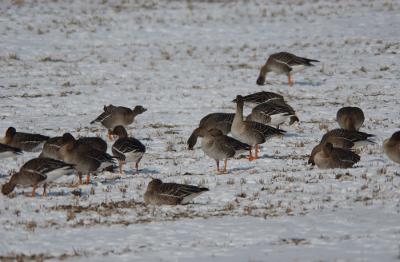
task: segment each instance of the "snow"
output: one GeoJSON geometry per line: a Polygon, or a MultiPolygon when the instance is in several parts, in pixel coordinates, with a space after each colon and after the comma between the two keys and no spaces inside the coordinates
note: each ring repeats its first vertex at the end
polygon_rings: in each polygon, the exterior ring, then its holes
{"type": "MultiPolygon", "coordinates": [[[[49,260],[92,261],[266,261],[389,261],[398,260],[400,239],[399,218],[400,181],[399,166],[383,155],[382,141],[400,128],[398,83],[400,76],[398,63],[400,18],[400,3],[396,1],[284,1],[255,2],[251,1],[31,1],[0,2],[0,118],[0,134],[12,125],[22,132],[34,132],[52,136],[70,132],[75,136],[100,135],[106,140],[106,129],[89,123],[101,112],[104,104],[129,106],[142,105],[149,110],[138,116],[128,132],[146,145],[147,150],[140,164],[140,175],[134,175],[134,167],[126,167],[127,177],[107,172],[93,179],[93,184],[81,186],[81,198],[72,194],[71,179],[67,178],[51,187],[49,196],[32,198],[25,196],[31,189],[19,188],[11,198],[0,196],[0,258],[35,255],[49,260]],[[251,163],[242,158],[228,161],[228,175],[216,175],[215,162],[204,155],[198,142],[193,152],[186,149],[186,140],[201,118],[210,112],[234,112],[235,106],[231,101],[238,94],[246,95],[261,90],[281,93],[297,113],[301,123],[281,127],[289,132],[282,138],[273,138],[262,146],[261,159],[251,163]],[[321,170],[307,166],[308,155],[327,129],[337,128],[335,117],[337,109],[346,105],[361,106],[366,117],[362,131],[376,134],[377,144],[364,147],[361,151],[361,160],[352,170],[321,170]],[[210,191],[194,199],[194,204],[172,207],[147,207],[142,202],[147,183],[153,178],[209,187],[210,191]],[[267,75],[267,85],[260,87],[255,84],[259,69],[270,53],[288,51],[298,55],[320,60],[316,66],[294,75],[295,86],[289,87],[285,76],[267,75]]],[[[0,160],[0,184],[6,183],[11,172],[39,153],[25,153],[20,158],[0,160]]]]}

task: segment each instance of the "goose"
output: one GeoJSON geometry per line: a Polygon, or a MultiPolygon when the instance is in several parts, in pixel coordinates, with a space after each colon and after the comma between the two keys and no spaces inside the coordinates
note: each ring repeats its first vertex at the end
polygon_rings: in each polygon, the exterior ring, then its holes
{"type": "Polygon", "coordinates": [[[224,135],[221,130],[213,128],[214,129],[210,129],[202,139],[201,145],[203,150],[205,154],[216,161],[217,169],[217,173],[227,173],[227,162],[228,158],[232,158],[237,152],[250,150],[250,146],[239,141],[231,137],[224,135]],[[219,161],[224,160],[224,169],[220,171],[219,165],[219,161]]]}
{"type": "Polygon", "coordinates": [[[6,132],[5,137],[0,142],[7,145],[29,152],[35,152],[40,151],[43,145],[49,138],[48,136],[44,136],[39,134],[24,133],[20,132],[16,132],[16,129],[13,127],[9,127],[6,132]]]}
{"type": "MultiPolygon", "coordinates": [[[[62,160],[62,157],[60,155],[60,149],[65,143],[65,139],[61,136],[56,136],[58,137],[53,137],[46,141],[44,145],[41,153],[39,156],[39,158],[45,157],[60,160],[62,160]]],[[[107,151],[107,143],[102,139],[98,137],[82,137],[77,140],[78,145],[79,144],[85,144],[89,145],[93,148],[100,151],[105,152],[107,151]]]]}
{"type": "Polygon", "coordinates": [[[265,64],[261,69],[257,82],[258,85],[264,85],[267,73],[272,72],[279,74],[286,74],[288,78],[288,85],[291,86],[294,84],[291,74],[295,71],[299,71],[306,67],[315,66],[310,62],[319,62],[318,60],[305,58],[303,57],[299,57],[293,54],[286,52],[281,52],[270,55],[265,64]]]}
{"type": "Polygon", "coordinates": [[[336,117],[338,123],[341,128],[354,131],[355,129],[357,132],[362,125],[365,119],[363,111],[358,107],[342,107],[342,108],[338,110],[336,117]]]}
{"type": "Polygon", "coordinates": [[[9,181],[2,186],[2,193],[6,195],[10,194],[14,189],[17,185],[24,186],[33,186],[32,197],[34,197],[37,186],[43,185],[43,196],[46,196],[46,191],[47,183],[54,181],[58,179],[63,176],[70,175],[74,173],[74,165],[65,163],[61,161],[48,158],[34,158],[25,163],[20,169],[18,173],[13,174],[9,181]]]}
{"type": "Polygon", "coordinates": [[[11,157],[15,157],[22,154],[22,150],[21,150],[18,148],[17,148],[3,144],[0,143],[0,159],[5,158],[11,157]]]}
{"type": "Polygon", "coordinates": [[[322,145],[322,150],[315,154],[314,160],[316,165],[321,169],[342,168],[350,168],[356,163],[360,161],[360,156],[350,150],[343,149],[341,148],[337,148],[333,147],[332,143],[329,142],[322,145]]]}
{"type": "Polygon", "coordinates": [[[233,137],[243,143],[250,145],[250,151],[249,160],[251,161],[258,158],[258,145],[264,143],[269,138],[273,136],[279,135],[283,135],[286,131],[279,129],[266,125],[259,123],[251,121],[243,121],[243,108],[244,102],[242,96],[238,95],[236,99],[237,101],[237,107],[235,116],[233,121],[231,130],[233,137]],[[252,152],[252,147],[255,147],[255,157],[253,157],[252,152]]]}
{"type": "Polygon", "coordinates": [[[246,120],[251,121],[258,122],[264,124],[268,124],[278,127],[289,119],[289,125],[291,125],[295,122],[298,122],[299,120],[293,108],[288,104],[282,100],[277,100],[270,100],[261,104],[260,104],[253,108],[251,114],[247,116],[246,120]]]}
{"type": "Polygon", "coordinates": [[[319,144],[314,147],[309,158],[308,163],[314,165],[315,165],[314,158],[316,154],[322,150],[322,146],[326,143],[330,143],[336,148],[349,149],[353,149],[358,148],[362,146],[375,143],[372,139],[374,135],[363,132],[358,131],[354,131],[343,129],[334,129],[327,132],[322,138],[319,144]]]}
{"type": "Polygon", "coordinates": [[[389,139],[385,139],[383,143],[383,147],[384,151],[389,158],[390,159],[395,162],[400,164],[400,131],[398,131],[393,134],[392,135],[389,139]]]}
{"type": "Polygon", "coordinates": [[[131,124],[132,124],[136,116],[143,113],[148,110],[142,106],[136,106],[133,110],[129,108],[120,106],[108,105],[103,108],[104,112],[98,116],[95,120],[91,121],[90,124],[95,124],[93,123],[99,122],[109,130],[108,134],[110,139],[112,139],[111,135],[112,131],[115,127],[120,125],[126,127],[131,124]]]}
{"type": "Polygon", "coordinates": [[[181,205],[188,204],[192,199],[205,192],[210,190],[208,188],[200,187],[189,185],[173,183],[164,183],[159,179],[153,179],[148,185],[147,189],[144,195],[144,200],[146,204],[161,205],[181,205]]]}
{"type": "Polygon", "coordinates": [[[189,150],[193,150],[194,145],[198,142],[197,141],[198,137],[202,137],[206,134],[209,129],[215,128],[221,130],[224,135],[226,135],[231,131],[231,127],[234,117],[235,114],[231,113],[211,113],[201,119],[200,123],[198,128],[194,129],[192,133],[187,142],[189,150]]]}
{"type": "Polygon", "coordinates": [[[93,148],[89,145],[84,143],[80,143],[69,133],[65,133],[63,136],[64,141],[64,145],[60,148],[59,152],[62,159],[64,161],[67,163],[74,164],[79,176],[79,183],[82,184],[82,174],[86,174],[86,183],[89,184],[90,182],[90,175],[101,171],[114,165],[114,158],[108,154],[104,152],[97,150],[93,148]]]}
{"type": "Polygon", "coordinates": [[[113,129],[113,134],[119,137],[113,145],[112,150],[113,155],[118,159],[119,163],[120,173],[124,173],[122,169],[124,164],[128,162],[134,162],[135,164],[137,174],[139,171],[139,163],[143,156],[146,151],[146,147],[137,139],[132,137],[128,137],[126,129],[122,126],[118,126],[113,129]]]}
{"type": "MultiPolygon", "coordinates": [[[[243,95],[243,100],[246,106],[252,107],[252,108],[260,104],[264,103],[268,101],[275,100],[280,100],[284,101],[284,99],[282,95],[275,93],[271,92],[261,91],[262,92],[258,92],[244,96],[243,95]]],[[[235,98],[232,102],[236,103],[237,102],[235,98]]]]}

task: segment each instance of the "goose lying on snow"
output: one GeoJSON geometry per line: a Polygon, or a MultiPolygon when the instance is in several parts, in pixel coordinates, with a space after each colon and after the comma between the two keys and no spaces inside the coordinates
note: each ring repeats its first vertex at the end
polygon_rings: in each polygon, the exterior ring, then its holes
{"type": "Polygon", "coordinates": [[[315,154],[314,160],[316,165],[321,169],[340,168],[350,168],[356,163],[360,161],[360,156],[350,150],[340,148],[336,148],[330,143],[326,143],[322,145],[322,150],[315,154]]]}
{"type": "Polygon", "coordinates": [[[146,204],[161,205],[171,205],[188,204],[192,199],[205,192],[210,190],[206,188],[189,185],[173,183],[164,183],[158,179],[153,179],[148,185],[147,189],[144,195],[144,200],[146,204]]]}
{"type": "Polygon", "coordinates": [[[49,138],[48,136],[44,136],[39,134],[24,133],[20,132],[16,132],[16,129],[13,127],[9,127],[6,132],[5,137],[0,142],[7,145],[29,152],[35,152],[40,151],[43,146],[43,145],[49,138]]]}
{"type": "Polygon", "coordinates": [[[393,161],[400,164],[400,131],[396,131],[389,139],[385,139],[383,143],[383,145],[384,151],[389,158],[393,161]]]}
{"type": "Polygon", "coordinates": [[[342,107],[344,108],[339,109],[336,116],[336,119],[340,127],[347,130],[358,131],[362,125],[365,119],[363,111],[358,107],[342,107]]]}

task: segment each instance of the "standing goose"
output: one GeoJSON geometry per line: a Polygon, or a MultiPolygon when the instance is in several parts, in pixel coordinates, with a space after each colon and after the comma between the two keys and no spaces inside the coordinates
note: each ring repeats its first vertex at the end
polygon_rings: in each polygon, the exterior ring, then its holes
{"type": "Polygon", "coordinates": [[[195,186],[182,184],[172,183],[164,183],[159,179],[153,179],[148,185],[147,189],[144,195],[144,200],[146,204],[161,205],[171,205],[188,204],[191,200],[204,192],[209,191],[209,189],[195,186]]]}
{"type": "Polygon", "coordinates": [[[206,134],[209,129],[215,128],[221,130],[224,135],[228,134],[231,130],[232,123],[234,118],[235,114],[231,113],[212,113],[202,118],[199,124],[199,127],[194,130],[189,138],[187,142],[189,151],[190,150],[192,150],[194,146],[197,142],[198,137],[202,137],[206,134]]]}
{"type": "Polygon", "coordinates": [[[250,152],[249,159],[250,161],[258,158],[258,145],[264,143],[269,138],[273,136],[279,135],[283,135],[286,131],[279,129],[273,127],[259,123],[251,121],[243,121],[243,108],[244,102],[242,96],[238,95],[236,99],[237,101],[237,107],[235,116],[232,125],[232,135],[241,142],[250,145],[250,152]],[[252,152],[252,147],[255,147],[255,157],[253,157],[252,152]]]}
{"type": "Polygon", "coordinates": [[[45,142],[49,139],[49,137],[38,134],[24,133],[20,132],[16,132],[16,129],[13,127],[9,127],[7,130],[2,142],[7,145],[18,148],[24,151],[32,152],[36,152],[40,150],[45,142]]]}
{"type": "Polygon", "coordinates": [[[139,171],[139,163],[143,156],[147,148],[138,140],[132,137],[128,137],[127,132],[123,126],[118,126],[113,129],[113,134],[119,137],[112,147],[112,152],[114,156],[118,159],[119,163],[120,173],[123,174],[123,164],[130,162],[134,162],[137,174],[139,171]]]}
{"type": "Polygon", "coordinates": [[[136,116],[143,113],[148,110],[141,106],[136,106],[133,110],[129,108],[118,106],[108,105],[110,106],[104,106],[104,112],[98,116],[95,120],[94,120],[89,124],[93,124],[99,122],[109,130],[108,134],[110,139],[112,138],[111,135],[112,131],[115,127],[120,125],[126,127],[131,124],[132,124],[136,116]]]}
{"type": "MultiPolygon", "coordinates": [[[[271,92],[261,91],[262,92],[257,92],[249,95],[243,96],[243,100],[245,104],[246,105],[250,107],[254,107],[265,102],[272,100],[280,100],[284,101],[284,99],[282,95],[275,93],[271,92]]],[[[235,98],[232,102],[236,103],[237,102],[235,98]]]]}
{"type": "Polygon", "coordinates": [[[334,129],[327,132],[322,138],[319,144],[313,148],[308,163],[314,165],[315,163],[314,159],[316,154],[321,151],[324,144],[329,142],[336,148],[348,149],[357,148],[369,144],[374,144],[375,142],[371,139],[374,135],[358,131],[354,131],[343,129],[334,129]]]}
{"type": "Polygon", "coordinates": [[[70,133],[65,133],[63,136],[64,141],[64,145],[61,147],[59,152],[62,159],[64,161],[71,164],[74,164],[79,176],[79,183],[82,184],[82,174],[86,174],[86,183],[89,184],[90,182],[90,174],[92,174],[103,171],[105,169],[113,166],[114,162],[113,157],[106,153],[93,148],[89,145],[84,143],[79,143],[70,133]]]}
{"type": "Polygon", "coordinates": [[[322,145],[322,150],[315,155],[314,159],[315,163],[318,167],[322,169],[341,168],[350,168],[356,163],[360,161],[360,156],[353,152],[352,151],[340,148],[336,148],[330,143],[326,143],[322,145]]]}
{"type": "Polygon", "coordinates": [[[338,110],[336,117],[338,123],[340,127],[347,130],[358,131],[359,129],[362,125],[365,119],[363,111],[358,107],[342,107],[342,108],[338,110]]]}
{"type": "Polygon", "coordinates": [[[291,76],[292,71],[294,72],[310,66],[315,66],[310,62],[320,62],[317,60],[300,57],[290,53],[285,52],[281,52],[270,55],[265,64],[261,69],[257,82],[258,85],[264,85],[267,73],[272,72],[279,74],[286,74],[288,78],[288,82],[289,86],[292,86],[294,82],[291,76]]]}
{"type": "Polygon", "coordinates": [[[22,151],[18,148],[17,148],[3,144],[0,143],[0,159],[10,157],[14,157],[22,154],[22,151]]]}
{"type": "Polygon", "coordinates": [[[203,138],[201,143],[202,149],[206,155],[212,158],[216,161],[217,169],[217,173],[227,173],[227,162],[228,158],[232,158],[237,152],[250,150],[250,146],[239,141],[235,139],[225,135],[218,129],[213,128],[209,130],[203,138]],[[224,160],[224,169],[220,171],[219,165],[219,161],[224,160]]]}
{"type": "MultiPolygon", "coordinates": [[[[62,160],[62,157],[60,155],[60,151],[61,147],[65,144],[65,141],[63,137],[53,137],[46,141],[46,142],[43,147],[41,154],[39,156],[40,158],[45,157],[60,160],[62,160]]],[[[102,139],[98,137],[82,137],[77,140],[78,145],[79,144],[86,144],[97,150],[104,152],[108,151],[107,150],[107,143],[102,139]]]]}
{"type": "Polygon", "coordinates": [[[289,119],[289,125],[291,125],[295,122],[298,122],[299,120],[293,108],[288,104],[282,100],[270,100],[258,105],[252,109],[252,113],[247,116],[246,120],[251,121],[258,122],[264,124],[268,124],[278,127],[289,119]]]}
{"type": "Polygon", "coordinates": [[[74,165],[68,164],[64,162],[48,158],[34,158],[25,163],[20,169],[18,173],[13,174],[11,178],[8,183],[4,184],[2,188],[2,192],[5,196],[12,192],[17,185],[26,186],[33,186],[32,197],[34,197],[37,186],[43,185],[43,196],[46,196],[46,191],[47,183],[56,180],[61,177],[67,175],[73,174],[74,170],[74,165]]]}
{"type": "Polygon", "coordinates": [[[393,161],[400,164],[400,131],[396,131],[389,139],[385,139],[383,143],[383,145],[384,151],[389,158],[393,161]]]}

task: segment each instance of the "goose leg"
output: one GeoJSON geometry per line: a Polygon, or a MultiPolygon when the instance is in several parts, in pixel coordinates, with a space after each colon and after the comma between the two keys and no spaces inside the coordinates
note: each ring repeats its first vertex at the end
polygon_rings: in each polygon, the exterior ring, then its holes
{"type": "Polygon", "coordinates": [[[224,166],[223,173],[227,173],[227,159],[225,159],[224,162],[224,166]]]}
{"type": "Polygon", "coordinates": [[[44,196],[42,197],[47,196],[46,187],[47,189],[47,183],[44,183],[43,187],[43,191],[42,196],[44,196]]]}
{"type": "Polygon", "coordinates": [[[288,73],[288,84],[289,86],[293,86],[294,82],[292,79],[291,75],[292,74],[288,73]]]}
{"type": "Polygon", "coordinates": [[[139,163],[137,162],[135,164],[136,172],[138,175],[139,171],[139,163]]]}
{"type": "Polygon", "coordinates": [[[220,173],[219,162],[219,160],[216,160],[217,169],[217,173],[220,173]]]}
{"type": "Polygon", "coordinates": [[[120,174],[124,174],[123,167],[123,165],[126,163],[123,161],[119,161],[119,166],[120,174]]]}
{"type": "Polygon", "coordinates": [[[82,173],[80,172],[78,172],[79,181],[79,185],[82,185],[82,173]]]}
{"type": "Polygon", "coordinates": [[[88,173],[86,177],[86,184],[88,184],[89,186],[90,182],[90,173],[88,173]]]}
{"type": "Polygon", "coordinates": [[[109,140],[113,140],[112,132],[109,130],[108,131],[108,136],[109,140]]]}
{"type": "Polygon", "coordinates": [[[255,159],[258,159],[259,147],[259,145],[256,145],[255,148],[255,159]]]}
{"type": "Polygon", "coordinates": [[[36,183],[35,185],[34,183],[31,195],[33,197],[35,197],[35,192],[37,187],[36,183]]]}
{"type": "Polygon", "coordinates": [[[253,157],[252,152],[252,146],[250,146],[249,154],[250,152],[248,160],[251,161],[255,160],[256,158],[253,157]]]}

